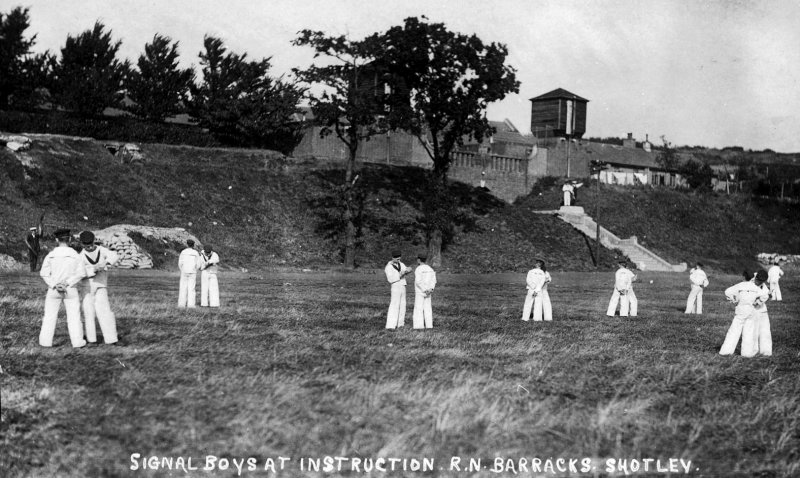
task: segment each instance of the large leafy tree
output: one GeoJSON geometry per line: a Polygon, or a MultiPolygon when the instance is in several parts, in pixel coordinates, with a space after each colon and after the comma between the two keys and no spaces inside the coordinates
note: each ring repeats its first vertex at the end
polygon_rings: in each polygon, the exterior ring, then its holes
{"type": "Polygon", "coordinates": [[[130,70],[130,62],[116,59],[122,41],[113,41],[110,30],[106,31],[105,26],[98,20],[92,29],[87,30],[75,37],[69,35],[64,46],[61,50],[61,59],[53,66],[52,92],[55,102],[65,109],[76,112],[84,116],[100,115],[106,107],[116,107],[121,108],[124,95],[123,86],[126,77],[130,70]]]}
{"type": "MultiPolygon", "coordinates": [[[[350,268],[355,268],[356,228],[355,200],[357,193],[356,159],[359,144],[375,135],[385,131],[385,123],[380,115],[382,99],[377,93],[375,79],[380,75],[374,63],[377,44],[370,40],[352,41],[343,36],[328,36],[319,31],[303,30],[293,44],[297,46],[309,46],[315,50],[314,58],[325,57],[324,65],[313,65],[304,70],[295,70],[295,74],[306,84],[322,86],[321,93],[308,95],[309,103],[313,113],[315,123],[322,126],[320,133],[322,137],[334,134],[347,146],[349,152],[342,189],[344,234],[344,266],[350,268]]],[[[380,94],[383,87],[381,81],[380,94]]]]}
{"type": "Polygon", "coordinates": [[[194,80],[194,73],[192,69],[179,69],[179,63],[178,42],[172,43],[171,38],[156,34],[151,43],[146,44],[144,53],[139,56],[136,70],[132,71],[126,84],[129,97],[135,103],[128,108],[135,114],[153,121],[162,121],[167,117],[183,112],[188,99],[189,86],[194,80]]]}
{"type": "Polygon", "coordinates": [[[249,61],[246,54],[240,55],[227,51],[221,39],[206,35],[204,42],[205,50],[200,53],[203,81],[191,87],[190,113],[196,118],[201,126],[207,128],[220,140],[228,144],[273,148],[285,153],[290,152],[300,139],[299,125],[292,119],[303,93],[295,84],[270,77],[268,73],[271,66],[269,57],[258,61],[249,61]]]}
{"type": "Polygon", "coordinates": [[[453,150],[468,136],[480,140],[491,134],[492,129],[485,115],[487,105],[519,90],[515,68],[505,64],[508,51],[505,45],[498,43],[485,44],[478,36],[451,32],[443,23],[429,23],[424,19],[412,17],[405,20],[404,25],[394,27],[382,34],[376,34],[373,39],[383,45],[382,61],[386,66],[393,85],[388,120],[393,127],[400,127],[417,136],[425,147],[433,163],[427,195],[423,203],[428,239],[429,262],[433,265],[440,265],[443,232],[452,228],[455,205],[448,193],[447,176],[453,150]]]}
{"type": "Polygon", "coordinates": [[[44,85],[43,73],[47,63],[47,54],[31,55],[30,51],[36,40],[36,34],[26,39],[25,32],[30,26],[30,20],[27,8],[17,7],[7,14],[0,13],[0,109],[8,109],[12,104],[16,107],[34,106],[37,101],[37,94],[38,88],[44,85]]]}

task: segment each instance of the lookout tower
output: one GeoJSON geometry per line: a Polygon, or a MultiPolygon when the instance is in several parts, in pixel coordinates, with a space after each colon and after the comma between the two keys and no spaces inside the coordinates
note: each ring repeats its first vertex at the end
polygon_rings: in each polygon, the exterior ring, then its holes
{"type": "Polygon", "coordinates": [[[552,91],[530,99],[531,103],[531,133],[539,139],[558,137],[581,139],[586,129],[586,116],[588,100],[563,89],[559,88],[552,91]]]}

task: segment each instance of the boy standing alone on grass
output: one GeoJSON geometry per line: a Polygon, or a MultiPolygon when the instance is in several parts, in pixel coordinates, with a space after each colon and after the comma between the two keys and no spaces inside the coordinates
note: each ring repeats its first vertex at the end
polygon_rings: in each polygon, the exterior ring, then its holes
{"type": "Polygon", "coordinates": [[[54,234],[58,245],[43,259],[40,275],[48,287],[44,307],[44,314],[39,339],[40,345],[44,347],[52,347],[59,309],[63,301],[66,310],[67,324],[71,343],[74,348],[84,347],[87,343],[84,339],[83,326],[80,313],[80,298],[76,286],[83,278],[85,274],[81,259],[77,252],[69,246],[69,240],[71,236],[69,229],[57,229],[54,234]]]}
{"type": "Polygon", "coordinates": [[[607,316],[614,317],[618,303],[621,317],[630,316],[637,317],[638,309],[638,302],[632,288],[632,282],[636,279],[636,275],[628,269],[626,260],[620,260],[618,263],[618,269],[615,274],[615,283],[614,290],[611,297],[607,311],[607,316]]]}
{"type": "Polygon", "coordinates": [[[427,256],[424,252],[418,255],[418,266],[415,271],[415,300],[413,312],[413,329],[432,328],[432,312],[431,295],[436,285],[436,276],[435,272],[430,266],[426,264],[427,256]]]}
{"type": "Polygon", "coordinates": [[[552,321],[552,309],[547,288],[547,284],[551,281],[550,276],[545,269],[544,261],[540,260],[536,260],[534,269],[530,270],[526,278],[526,282],[528,291],[524,304],[522,320],[528,321],[533,310],[533,321],[552,321]]]}
{"type": "Polygon", "coordinates": [[[703,289],[708,286],[709,282],[700,262],[699,261],[691,271],[689,276],[691,285],[691,291],[687,300],[687,304],[685,312],[687,314],[702,314],[702,303],[703,289]]]}
{"type": "Polygon", "coordinates": [[[777,259],[768,271],[768,281],[771,298],[776,301],[782,301],[782,297],[780,288],[779,283],[780,278],[784,275],[784,273],[780,266],[782,261],[779,259],[777,259]]]}

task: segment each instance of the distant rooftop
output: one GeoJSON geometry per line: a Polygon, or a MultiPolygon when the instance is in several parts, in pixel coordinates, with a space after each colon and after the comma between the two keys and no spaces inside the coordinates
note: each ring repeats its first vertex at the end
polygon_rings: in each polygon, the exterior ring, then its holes
{"type": "Polygon", "coordinates": [[[561,88],[559,88],[539,96],[530,99],[530,101],[534,101],[548,99],[570,99],[587,102],[590,101],[561,88]]]}

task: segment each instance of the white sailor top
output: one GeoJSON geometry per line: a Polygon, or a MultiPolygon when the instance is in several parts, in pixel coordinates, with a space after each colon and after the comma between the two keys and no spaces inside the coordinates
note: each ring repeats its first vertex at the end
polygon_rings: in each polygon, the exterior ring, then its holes
{"type": "Polygon", "coordinates": [[[387,280],[390,284],[395,285],[395,284],[404,286],[408,284],[403,273],[407,271],[408,267],[401,262],[396,263],[389,261],[385,267],[385,272],[387,280]]]}
{"type": "Polygon", "coordinates": [[[206,255],[205,252],[201,252],[200,255],[201,270],[206,273],[211,274],[217,274],[218,268],[217,264],[219,264],[220,260],[218,254],[212,251],[210,255],[206,255]]]}
{"type": "Polygon", "coordinates": [[[108,273],[107,275],[108,266],[113,265],[119,258],[118,253],[101,246],[96,246],[95,250],[91,252],[83,250],[79,254],[86,273],[86,279],[96,287],[107,287],[108,273]]]}

